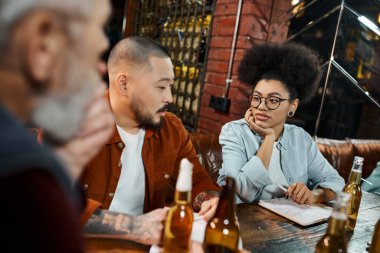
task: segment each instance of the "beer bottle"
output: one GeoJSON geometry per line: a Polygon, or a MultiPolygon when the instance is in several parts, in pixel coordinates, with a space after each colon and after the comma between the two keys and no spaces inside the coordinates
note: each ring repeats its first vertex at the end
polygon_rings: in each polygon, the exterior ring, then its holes
{"type": "Polygon", "coordinates": [[[192,177],[192,164],[187,159],[183,159],[180,165],[180,169],[178,179],[176,184],[175,201],[174,205],[170,209],[165,223],[164,242],[164,253],[171,253],[176,252],[181,253],[185,253],[189,252],[189,243],[192,229],[193,219],[193,211],[191,203],[192,177]]]}
{"type": "Polygon", "coordinates": [[[336,201],[334,205],[333,210],[328,222],[328,226],[326,234],[319,240],[316,246],[316,253],[347,253],[347,241],[345,231],[345,226],[347,219],[347,203],[350,197],[350,194],[344,192],[337,194],[336,201]]]}
{"type": "Polygon", "coordinates": [[[369,249],[369,253],[379,253],[380,251],[380,219],[379,219],[376,224],[375,226],[373,235],[371,244],[369,249]]]}
{"type": "Polygon", "coordinates": [[[235,214],[234,195],[235,183],[233,178],[227,177],[225,186],[223,186],[219,202],[216,211],[215,216],[208,222],[205,233],[204,246],[206,253],[230,253],[236,252],[238,247],[239,233],[239,229],[236,223],[235,214]]]}
{"type": "Polygon", "coordinates": [[[349,199],[347,210],[348,220],[347,218],[346,229],[348,231],[353,231],[355,227],[359,210],[362,194],[360,185],[361,181],[362,169],[364,158],[355,155],[352,167],[347,184],[344,186],[343,191],[344,192],[351,194],[350,201],[349,199]]]}

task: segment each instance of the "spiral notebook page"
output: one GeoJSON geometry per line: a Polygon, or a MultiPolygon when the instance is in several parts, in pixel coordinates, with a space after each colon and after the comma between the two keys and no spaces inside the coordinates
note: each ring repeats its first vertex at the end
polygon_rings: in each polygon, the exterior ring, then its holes
{"type": "Polygon", "coordinates": [[[258,204],[263,207],[272,211],[282,216],[295,222],[300,225],[305,226],[311,225],[320,222],[327,220],[330,216],[332,211],[331,207],[321,204],[314,204],[310,205],[302,204],[303,205],[298,204],[291,199],[279,198],[264,200],[260,200],[258,204]]]}

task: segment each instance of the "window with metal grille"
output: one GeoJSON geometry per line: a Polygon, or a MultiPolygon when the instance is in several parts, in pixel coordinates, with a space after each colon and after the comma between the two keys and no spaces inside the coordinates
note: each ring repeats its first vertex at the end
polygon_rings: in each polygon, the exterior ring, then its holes
{"type": "Polygon", "coordinates": [[[164,46],[170,51],[176,77],[175,83],[173,89],[173,102],[169,110],[181,118],[186,128],[190,131],[195,130],[197,123],[201,98],[208,52],[214,2],[209,0],[141,0],[138,5],[138,11],[136,17],[136,28],[137,34],[148,36],[156,40],[164,46]]]}

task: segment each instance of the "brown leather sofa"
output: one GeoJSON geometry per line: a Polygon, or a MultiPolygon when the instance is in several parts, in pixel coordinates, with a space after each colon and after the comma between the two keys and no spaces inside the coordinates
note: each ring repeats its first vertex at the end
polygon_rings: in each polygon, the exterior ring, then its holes
{"type": "Polygon", "coordinates": [[[347,180],[350,172],[354,156],[360,156],[364,158],[362,178],[367,178],[371,173],[376,166],[376,164],[380,159],[380,140],[347,139],[345,140],[336,140],[319,138],[316,141],[320,151],[326,158],[330,163],[339,173],[343,177],[347,180]]]}
{"type": "MultiPolygon", "coordinates": [[[[355,155],[364,157],[363,172],[362,178],[367,178],[371,173],[375,167],[377,162],[380,161],[380,140],[370,140],[354,139],[338,140],[319,138],[316,141],[321,152],[335,169],[337,169],[340,175],[347,181],[351,168],[353,159],[355,155]]],[[[218,135],[201,133],[191,133],[190,135],[198,156],[201,163],[211,176],[216,183],[218,176],[218,172],[222,165],[222,153],[218,138],[218,135]]],[[[36,137],[38,135],[39,129],[30,129],[36,137]]]]}
{"type": "MultiPolygon", "coordinates": [[[[337,140],[318,138],[316,141],[321,152],[335,169],[336,169],[343,178],[347,181],[351,168],[354,156],[356,155],[364,157],[363,172],[362,178],[367,178],[375,167],[377,162],[380,161],[380,140],[367,140],[355,139],[337,140]]],[[[218,172],[222,165],[222,157],[221,146],[219,145],[218,136],[214,134],[196,133],[191,133],[191,138],[201,163],[208,171],[215,182],[218,177],[218,172]]]]}

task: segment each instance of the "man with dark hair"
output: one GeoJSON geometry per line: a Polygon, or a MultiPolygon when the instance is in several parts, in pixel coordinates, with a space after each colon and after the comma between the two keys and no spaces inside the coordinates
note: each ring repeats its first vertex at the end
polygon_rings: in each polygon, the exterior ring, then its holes
{"type": "Polygon", "coordinates": [[[217,195],[219,187],[212,182],[211,178],[201,165],[196,154],[188,133],[179,119],[174,114],[167,112],[168,106],[172,101],[171,89],[174,82],[174,72],[169,53],[158,43],[146,37],[137,36],[127,38],[121,41],[112,49],[108,62],[110,85],[107,95],[116,125],[112,137],[86,169],[82,179],[89,197],[102,203],[103,208],[115,211],[138,215],[157,208],[163,207],[171,189],[173,189],[178,176],[180,161],[185,157],[194,165],[192,198],[193,208],[207,219],[211,217],[215,211],[218,199],[217,195]]]}
{"type": "MultiPolygon", "coordinates": [[[[88,161],[96,154],[112,132],[113,120],[108,105],[104,99],[104,88],[100,76],[105,69],[104,64],[100,62],[100,54],[109,46],[102,27],[111,11],[107,0],[67,0],[63,1],[53,0],[0,0],[0,178],[0,201],[2,205],[0,212],[2,219],[0,230],[1,251],[12,252],[83,252],[82,232],[79,222],[79,213],[83,206],[81,192],[75,190],[76,181],[88,161]],[[32,125],[43,128],[48,147],[41,147],[32,135],[25,129],[25,125],[32,125]]],[[[162,230],[162,221],[167,213],[163,210],[157,210],[143,216],[136,217],[104,211],[97,211],[87,224],[86,231],[90,233],[109,233],[116,234],[123,238],[151,244],[160,242],[162,230]]],[[[93,206],[88,206],[88,210],[94,210],[93,206]]]]}

